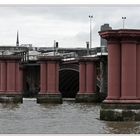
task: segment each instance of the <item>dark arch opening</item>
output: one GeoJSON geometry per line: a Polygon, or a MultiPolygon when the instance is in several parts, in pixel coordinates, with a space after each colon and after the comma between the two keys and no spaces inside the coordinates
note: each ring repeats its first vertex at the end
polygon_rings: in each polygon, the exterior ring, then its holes
{"type": "Polygon", "coordinates": [[[64,69],[66,70],[60,70],[59,73],[59,90],[62,95],[63,98],[75,98],[76,95],[79,90],[79,72],[74,70],[64,69]]]}

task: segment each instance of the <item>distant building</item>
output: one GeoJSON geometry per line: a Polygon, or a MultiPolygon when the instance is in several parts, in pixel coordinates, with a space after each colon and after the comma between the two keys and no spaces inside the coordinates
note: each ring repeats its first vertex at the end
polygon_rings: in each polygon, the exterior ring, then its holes
{"type": "MultiPolygon", "coordinates": [[[[109,24],[105,24],[101,26],[100,30],[103,31],[108,30],[112,30],[112,27],[109,26],[109,24]]],[[[101,38],[100,45],[101,46],[107,46],[107,41],[105,39],[101,38]]]]}

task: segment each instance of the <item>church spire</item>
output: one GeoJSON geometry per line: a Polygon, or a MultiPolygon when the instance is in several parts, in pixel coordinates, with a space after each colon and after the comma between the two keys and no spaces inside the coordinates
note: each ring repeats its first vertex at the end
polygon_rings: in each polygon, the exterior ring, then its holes
{"type": "Polygon", "coordinates": [[[18,30],[17,32],[17,37],[16,46],[19,47],[19,39],[18,30]]]}

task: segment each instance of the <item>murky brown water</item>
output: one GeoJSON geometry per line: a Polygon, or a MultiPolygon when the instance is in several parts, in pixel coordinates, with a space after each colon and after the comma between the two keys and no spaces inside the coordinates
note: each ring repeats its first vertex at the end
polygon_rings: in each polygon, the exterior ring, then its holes
{"type": "Polygon", "coordinates": [[[76,103],[73,101],[63,101],[63,104],[37,104],[35,100],[24,99],[23,104],[0,104],[0,133],[3,134],[133,134],[140,133],[140,122],[111,122],[103,121],[99,120],[99,118],[100,104],[94,104],[76,103]]]}

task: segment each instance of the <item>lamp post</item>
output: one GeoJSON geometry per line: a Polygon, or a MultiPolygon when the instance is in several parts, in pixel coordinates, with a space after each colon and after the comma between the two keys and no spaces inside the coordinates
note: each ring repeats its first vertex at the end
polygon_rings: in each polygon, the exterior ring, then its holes
{"type": "Polygon", "coordinates": [[[56,41],[54,39],[54,55],[55,57],[56,45],[56,41]]]}
{"type": "Polygon", "coordinates": [[[17,30],[17,37],[16,46],[19,47],[19,35],[17,30]]]}
{"type": "Polygon", "coordinates": [[[90,50],[92,47],[92,21],[93,15],[89,15],[90,23],[90,50]]]}
{"type": "Polygon", "coordinates": [[[123,23],[123,28],[124,30],[125,21],[126,17],[122,17],[123,23]]]}
{"type": "Polygon", "coordinates": [[[87,55],[89,55],[89,42],[86,42],[87,51],[87,55]]]}

